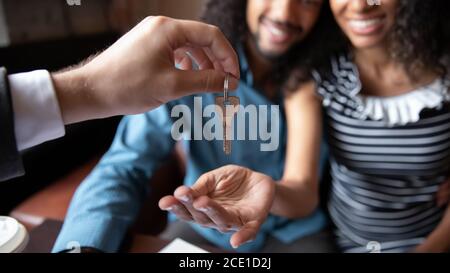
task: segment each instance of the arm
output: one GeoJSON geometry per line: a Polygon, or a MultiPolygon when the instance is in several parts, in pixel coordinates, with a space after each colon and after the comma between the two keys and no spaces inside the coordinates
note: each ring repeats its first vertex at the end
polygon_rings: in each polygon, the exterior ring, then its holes
{"type": "Polygon", "coordinates": [[[160,107],[152,112],[136,116],[129,116],[124,118],[119,127],[113,143],[111,147],[94,170],[79,188],[73,198],[63,227],[54,247],[53,251],[57,252],[67,249],[69,242],[76,242],[79,246],[93,248],[108,252],[114,252],[118,250],[126,232],[137,216],[141,205],[147,195],[149,179],[158,166],[169,154],[173,150],[174,142],[170,136],[170,132],[172,123],[166,107],[160,107]]]}
{"type": "Polygon", "coordinates": [[[318,166],[319,156],[321,121],[320,103],[314,94],[314,84],[307,84],[304,89],[295,94],[288,100],[287,113],[289,121],[289,143],[286,168],[284,178],[280,185],[275,186],[276,184],[270,177],[239,166],[227,166],[212,171],[199,178],[192,188],[182,186],[175,191],[173,196],[167,196],[161,199],[159,203],[160,208],[164,210],[171,210],[180,218],[186,220],[194,220],[196,223],[218,229],[224,232],[235,232],[231,238],[230,242],[232,246],[237,247],[254,238],[269,212],[287,217],[295,218],[309,215],[316,208],[318,201],[318,166]],[[300,114],[301,118],[297,119],[300,114]]]}
{"type": "Polygon", "coordinates": [[[60,72],[51,74],[44,70],[10,75],[8,79],[11,89],[11,97],[14,115],[15,133],[19,151],[41,144],[42,142],[61,137],[65,134],[64,125],[88,120],[120,115],[143,113],[171,100],[197,92],[211,92],[222,91],[226,72],[231,73],[230,88],[236,89],[239,70],[237,55],[222,33],[215,27],[198,22],[178,20],[164,17],[148,17],[110,47],[94,58],[84,61],[82,65],[60,72]],[[198,65],[198,71],[192,71],[192,58],[198,65]],[[180,69],[174,68],[176,63],[180,69]]]}
{"type": "Polygon", "coordinates": [[[444,253],[450,251],[450,204],[449,204],[443,218],[440,223],[434,231],[427,237],[425,241],[414,250],[414,252],[423,253],[444,253]]]}
{"type": "Polygon", "coordinates": [[[276,185],[276,192],[274,202],[271,209],[271,213],[277,215],[289,218],[296,218],[308,216],[317,208],[319,200],[318,171],[322,130],[322,121],[321,104],[319,99],[315,94],[315,86],[313,82],[303,85],[302,89],[291,95],[286,100],[286,112],[288,127],[288,138],[287,153],[284,174],[282,181],[276,185]]]}
{"type": "Polygon", "coordinates": [[[102,118],[117,115],[124,115],[142,113],[155,108],[169,101],[199,92],[215,92],[222,91],[226,73],[230,73],[230,89],[237,89],[239,74],[239,67],[237,55],[228,41],[217,27],[193,21],[177,20],[159,16],[146,18],[109,48],[82,66],[68,71],[53,74],[52,77],[65,125],[90,119],[102,118]],[[190,55],[199,66],[199,70],[192,70],[191,60],[190,55]],[[178,64],[181,69],[176,68],[174,64],[178,64]]]}

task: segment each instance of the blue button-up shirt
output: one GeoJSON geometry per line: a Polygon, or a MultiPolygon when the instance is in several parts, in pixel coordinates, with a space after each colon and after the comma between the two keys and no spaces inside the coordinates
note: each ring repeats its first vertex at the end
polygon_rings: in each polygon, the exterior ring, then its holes
{"type": "MultiPolygon", "coordinates": [[[[148,182],[158,167],[172,151],[176,142],[171,133],[174,122],[179,118],[171,118],[171,111],[175,105],[185,105],[194,110],[194,102],[202,98],[203,107],[214,104],[215,94],[205,94],[196,96],[190,96],[167,104],[145,114],[125,117],[120,124],[112,145],[100,162],[75,193],[62,229],[52,251],[58,252],[78,244],[84,247],[92,247],[108,252],[117,252],[127,230],[133,223],[146,196],[152,189],[148,182]]],[[[192,140],[184,140],[183,143],[187,154],[188,162],[184,184],[190,186],[204,173],[229,164],[239,165],[269,175],[276,181],[282,179],[286,152],[286,120],[281,96],[275,103],[264,96],[264,93],[254,87],[252,74],[242,50],[240,50],[241,81],[239,87],[233,95],[239,96],[241,105],[270,106],[276,104],[280,105],[279,128],[279,147],[274,151],[267,152],[261,151],[261,144],[268,142],[261,140],[236,140],[232,142],[232,153],[229,157],[223,153],[222,141],[192,140]]],[[[296,220],[289,220],[278,216],[270,215],[253,242],[243,245],[238,251],[256,251],[262,247],[267,236],[272,235],[286,244],[301,237],[317,232],[325,226],[326,219],[323,213],[319,210],[307,218],[296,220]]],[[[225,249],[231,249],[229,242],[231,234],[223,234],[213,229],[205,228],[193,224],[192,226],[197,232],[216,245],[225,249]]],[[[323,144],[320,168],[321,174],[326,158],[326,148],[323,144]]],[[[204,124],[212,118],[202,117],[200,112],[191,121],[196,119],[204,124]]],[[[269,115],[267,129],[272,121],[269,115]]]]}

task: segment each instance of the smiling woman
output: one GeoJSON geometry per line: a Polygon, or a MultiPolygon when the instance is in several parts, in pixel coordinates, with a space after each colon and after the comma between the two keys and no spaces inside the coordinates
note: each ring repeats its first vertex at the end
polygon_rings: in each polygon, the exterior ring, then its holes
{"type": "Polygon", "coordinates": [[[375,9],[363,1],[357,0],[359,1],[331,1],[331,5],[337,22],[345,34],[352,42],[353,46],[357,47],[372,46],[378,43],[384,39],[395,23],[396,8],[398,4],[398,0],[392,1],[385,1],[375,9]]]}
{"type": "Polygon", "coordinates": [[[445,0],[381,0],[380,5],[371,6],[364,0],[331,0],[331,9],[347,43],[332,60],[327,72],[317,73],[316,78],[317,92],[325,109],[326,134],[330,144],[332,187],[328,204],[330,215],[336,227],[337,243],[344,252],[365,252],[375,243],[382,252],[403,252],[410,251],[433,252],[447,252],[450,248],[448,214],[437,200],[439,187],[445,184],[450,173],[449,167],[450,87],[449,63],[450,55],[450,27],[447,17],[449,2],[445,0]]]}
{"type": "Polygon", "coordinates": [[[336,0],[330,2],[336,20],[344,35],[339,38],[340,42],[335,43],[335,48],[330,52],[342,52],[349,47],[364,48],[372,48],[382,42],[393,58],[404,65],[408,72],[412,73],[425,67],[433,70],[438,74],[444,73],[450,62],[446,53],[450,45],[450,22],[446,16],[450,7],[450,2],[435,0],[430,1],[410,0],[380,0],[379,5],[368,5],[366,0],[336,0]]]}

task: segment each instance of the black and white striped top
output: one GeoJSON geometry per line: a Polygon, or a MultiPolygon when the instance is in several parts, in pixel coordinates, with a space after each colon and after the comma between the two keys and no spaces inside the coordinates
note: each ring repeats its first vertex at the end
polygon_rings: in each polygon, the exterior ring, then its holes
{"type": "Polygon", "coordinates": [[[381,252],[406,252],[420,243],[436,227],[443,215],[444,210],[436,206],[435,197],[440,184],[444,182],[450,174],[450,98],[447,80],[439,79],[432,84],[400,96],[384,98],[378,97],[365,97],[360,94],[361,86],[357,69],[348,56],[341,56],[332,60],[333,74],[326,77],[315,76],[318,83],[318,93],[323,99],[326,115],[326,132],[331,149],[332,185],[329,203],[330,215],[337,228],[338,244],[344,252],[366,252],[375,244],[380,247],[381,252]]]}

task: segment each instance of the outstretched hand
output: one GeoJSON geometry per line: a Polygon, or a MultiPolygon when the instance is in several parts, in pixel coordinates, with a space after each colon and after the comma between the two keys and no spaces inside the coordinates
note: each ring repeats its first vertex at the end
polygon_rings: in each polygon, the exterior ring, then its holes
{"type": "Polygon", "coordinates": [[[206,227],[215,228],[223,232],[235,232],[230,239],[230,244],[235,248],[255,238],[261,226],[268,215],[272,204],[275,192],[275,183],[270,177],[239,166],[230,165],[223,167],[202,175],[192,187],[181,186],[175,191],[173,195],[162,198],[159,203],[160,209],[171,211],[179,218],[186,221],[194,221],[199,224],[206,227]]]}

